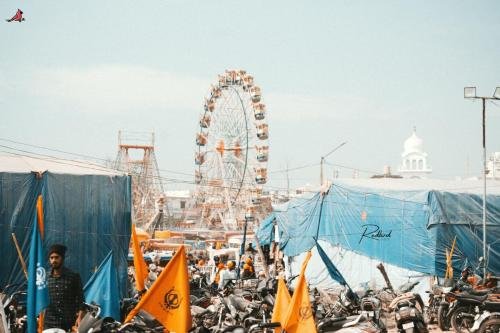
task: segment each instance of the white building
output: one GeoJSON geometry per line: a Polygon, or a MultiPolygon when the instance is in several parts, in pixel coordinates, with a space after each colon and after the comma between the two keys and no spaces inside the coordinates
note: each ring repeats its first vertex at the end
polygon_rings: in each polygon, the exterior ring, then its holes
{"type": "Polygon", "coordinates": [[[489,161],[488,159],[487,164],[487,178],[498,179],[500,179],[500,152],[495,152],[490,155],[489,161]]]}
{"type": "Polygon", "coordinates": [[[432,169],[430,167],[427,163],[427,153],[424,152],[423,147],[423,140],[416,135],[416,130],[415,127],[412,134],[404,143],[404,150],[402,154],[402,161],[398,171],[405,178],[425,178],[432,173],[432,169]]]}
{"type": "Polygon", "coordinates": [[[182,218],[185,214],[190,202],[192,202],[192,193],[188,190],[173,190],[169,191],[166,191],[165,194],[166,201],[168,205],[169,212],[173,217],[177,219],[182,218]]]}

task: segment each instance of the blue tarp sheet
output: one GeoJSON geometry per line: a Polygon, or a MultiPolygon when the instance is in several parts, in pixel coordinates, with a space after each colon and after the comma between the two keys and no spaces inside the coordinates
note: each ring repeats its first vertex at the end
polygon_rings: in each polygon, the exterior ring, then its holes
{"type": "MultiPolygon", "coordinates": [[[[463,194],[432,190],[424,191],[383,191],[375,189],[361,189],[354,186],[333,184],[325,196],[319,193],[305,198],[297,198],[289,202],[285,209],[276,209],[273,213],[274,218],[264,219],[256,235],[263,246],[273,240],[274,229],[269,225],[278,224],[280,246],[285,255],[294,256],[310,249],[315,245],[314,237],[369,257],[414,271],[443,276],[446,267],[445,256],[446,248],[450,249],[455,235],[458,239],[452,262],[456,272],[466,265],[476,266],[482,253],[482,197],[474,194],[463,194]]],[[[500,269],[500,195],[488,195],[487,200],[488,221],[487,226],[487,244],[490,244],[488,270],[498,274],[500,269]]]]}
{"type": "Polygon", "coordinates": [[[83,283],[87,281],[109,252],[113,250],[114,266],[118,273],[120,294],[125,297],[127,278],[127,258],[131,227],[131,187],[129,175],[85,175],[57,174],[46,172],[38,176],[34,173],[22,173],[0,172],[0,252],[2,256],[0,263],[0,287],[15,284],[21,284],[26,281],[12,237],[14,233],[22,250],[23,257],[27,261],[30,244],[30,231],[33,225],[36,208],[36,200],[39,194],[43,195],[45,237],[43,241],[45,252],[52,243],[62,243],[68,247],[65,263],[67,267],[80,273],[83,283]]]}

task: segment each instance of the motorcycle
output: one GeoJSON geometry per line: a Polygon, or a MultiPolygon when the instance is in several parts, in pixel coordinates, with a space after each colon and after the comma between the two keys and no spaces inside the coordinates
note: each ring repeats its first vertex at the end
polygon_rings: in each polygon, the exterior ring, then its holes
{"type": "Polygon", "coordinates": [[[484,311],[480,314],[476,315],[475,320],[470,332],[475,333],[475,332],[482,333],[491,333],[500,331],[500,312],[494,312],[484,311]]]}
{"type": "Polygon", "coordinates": [[[97,332],[117,332],[121,324],[110,317],[100,317],[101,312],[101,308],[97,305],[93,303],[91,304],[85,303],[85,314],[79,324],[77,330],[78,333],[97,332]]]}
{"type": "Polygon", "coordinates": [[[351,316],[345,317],[337,317],[327,318],[320,321],[317,325],[317,330],[319,333],[342,332],[376,332],[381,332],[380,328],[376,324],[371,321],[363,314],[351,316]]]}
{"type": "Polygon", "coordinates": [[[358,313],[359,307],[359,299],[357,295],[348,288],[344,288],[340,293],[337,301],[333,304],[333,308],[332,310],[334,317],[346,317],[354,315],[358,313]]]}
{"type": "Polygon", "coordinates": [[[425,312],[425,318],[427,323],[430,324],[437,323],[441,330],[448,330],[450,323],[445,323],[447,311],[449,305],[446,300],[446,294],[452,290],[452,286],[442,286],[436,284],[432,286],[431,291],[425,291],[429,294],[428,306],[425,312]]]}
{"type": "Polygon", "coordinates": [[[415,332],[422,333],[427,333],[428,331],[423,315],[424,304],[419,294],[410,292],[397,296],[389,305],[389,309],[394,310],[396,323],[398,332],[402,332],[411,333],[415,332]]]}
{"type": "Polygon", "coordinates": [[[372,290],[368,290],[365,294],[360,301],[360,314],[364,315],[367,319],[373,322],[380,330],[380,332],[387,332],[386,326],[382,318],[382,310],[381,301],[377,298],[375,294],[372,290]]]}
{"type": "Polygon", "coordinates": [[[18,285],[8,285],[0,294],[0,299],[3,311],[5,315],[5,321],[2,326],[6,325],[5,330],[8,332],[17,333],[21,333],[26,331],[27,327],[27,318],[26,313],[27,305],[26,301],[27,293],[24,289],[18,290],[8,294],[9,289],[14,287],[18,287],[18,285]]]}
{"type": "Polygon", "coordinates": [[[482,295],[477,295],[469,293],[462,293],[458,294],[454,294],[455,300],[451,304],[448,311],[448,316],[450,320],[451,327],[457,332],[467,332],[473,326],[476,309],[476,307],[480,307],[487,298],[489,296],[485,293],[482,295]]]}
{"type": "Polygon", "coordinates": [[[208,291],[210,288],[209,278],[207,273],[203,273],[199,271],[195,271],[192,278],[190,282],[190,293],[198,298],[207,297],[205,296],[210,296],[208,291]]]}
{"type": "Polygon", "coordinates": [[[437,314],[437,323],[439,328],[444,331],[451,329],[451,317],[453,310],[456,305],[456,291],[467,290],[472,290],[472,287],[463,281],[453,282],[453,280],[447,280],[448,286],[444,288],[440,298],[439,306],[437,314]]]}

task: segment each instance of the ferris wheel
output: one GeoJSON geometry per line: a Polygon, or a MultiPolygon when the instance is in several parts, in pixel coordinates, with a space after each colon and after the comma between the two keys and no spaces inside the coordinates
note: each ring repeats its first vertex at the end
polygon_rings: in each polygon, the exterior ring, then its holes
{"type": "Polygon", "coordinates": [[[204,108],[199,121],[199,131],[196,135],[195,174],[197,204],[202,208],[201,219],[209,225],[215,226],[220,225],[227,230],[239,228],[242,221],[254,221],[261,210],[262,185],[267,182],[267,164],[269,153],[268,137],[269,137],[268,125],[266,121],[266,106],[262,103],[261,89],[254,84],[253,77],[242,70],[226,70],[224,74],[218,76],[217,84],[211,86],[209,94],[205,99],[204,108]]]}

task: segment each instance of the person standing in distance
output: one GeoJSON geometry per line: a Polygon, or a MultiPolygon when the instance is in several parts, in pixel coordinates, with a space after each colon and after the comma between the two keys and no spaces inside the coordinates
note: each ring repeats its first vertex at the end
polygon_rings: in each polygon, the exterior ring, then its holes
{"type": "Polygon", "coordinates": [[[83,289],[80,275],[70,270],[64,266],[64,261],[67,248],[63,245],[59,244],[55,244],[50,247],[48,254],[51,269],[47,279],[49,292],[50,303],[45,312],[44,329],[55,328],[59,328],[69,332],[75,324],[78,325],[83,315],[84,303],[83,289]]]}

